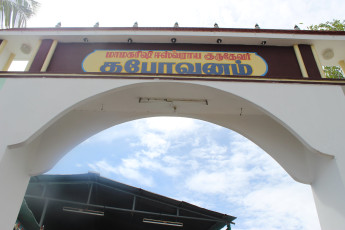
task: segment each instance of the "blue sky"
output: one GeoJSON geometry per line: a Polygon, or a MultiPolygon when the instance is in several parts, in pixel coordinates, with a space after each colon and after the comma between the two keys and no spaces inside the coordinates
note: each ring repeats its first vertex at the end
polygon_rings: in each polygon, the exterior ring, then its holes
{"type": "Polygon", "coordinates": [[[227,0],[177,0],[171,1],[153,0],[139,1],[141,0],[121,1],[99,0],[98,1],[76,0],[62,0],[58,1],[44,0],[38,0],[41,4],[40,10],[36,17],[32,18],[27,25],[30,27],[53,27],[60,21],[63,27],[78,27],[93,26],[96,22],[100,22],[100,26],[115,27],[131,26],[137,21],[139,26],[154,27],[166,27],[173,26],[176,21],[182,27],[212,27],[216,21],[220,27],[251,28],[257,23],[263,28],[274,29],[293,29],[295,24],[304,23],[300,25],[302,29],[311,24],[316,24],[334,19],[343,19],[344,5],[342,0],[319,0],[315,1],[307,0],[227,0]]]}
{"type": "MultiPolygon", "coordinates": [[[[157,193],[188,202],[210,209],[239,217],[233,229],[261,230],[280,229],[299,229],[316,230],[320,228],[310,187],[293,181],[279,165],[266,153],[247,139],[229,130],[216,125],[197,120],[182,118],[148,118],[125,123],[106,130],[86,140],[65,156],[49,173],[85,173],[89,171],[98,171],[103,176],[157,193]]],[[[89,27],[99,22],[100,26],[113,27],[132,26],[136,20],[140,26],[159,27],[170,27],[177,21],[181,27],[212,27],[216,21],[220,27],[232,28],[253,28],[257,22],[262,28],[273,29],[292,29],[296,23],[303,29],[309,25],[343,18],[345,8],[342,0],[282,0],[278,1],[266,0],[219,0],[209,1],[203,0],[147,1],[108,1],[62,0],[58,1],[40,0],[41,6],[38,14],[28,22],[28,27],[53,27],[60,21],[63,27],[89,27]]]]}
{"type": "Polygon", "coordinates": [[[192,203],[213,210],[239,217],[233,229],[320,229],[310,187],[293,181],[279,165],[270,156],[257,146],[242,136],[228,129],[203,121],[185,118],[158,117],[137,120],[112,127],[88,139],[78,146],[63,158],[49,173],[84,173],[90,171],[95,171],[106,177],[176,199],[192,203]]]}

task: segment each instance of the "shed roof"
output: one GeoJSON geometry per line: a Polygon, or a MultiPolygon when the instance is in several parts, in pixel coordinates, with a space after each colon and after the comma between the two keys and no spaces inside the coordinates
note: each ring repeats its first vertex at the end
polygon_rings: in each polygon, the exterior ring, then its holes
{"type": "Polygon", "coordinates": [[[186,202],[176,200],[99,176],[98,174],[92,173],[87,174],[69,175],[43,175],[32,177],[29,184],[25,197],[26,202],[36,218],[38,222],[42,222],[46,229],[53,230],[84,229],[82,230],[107,228],[120,229],[128,229],[153,230],[158,229],[215,230],[220,229],[233,221],[236,217],[216,212],[199,207],[186,202]],[[181,225],[183,226],[177,227],[173,225],[181,225]],[[159,222],[154,224],[151,222],[159,222]]]}

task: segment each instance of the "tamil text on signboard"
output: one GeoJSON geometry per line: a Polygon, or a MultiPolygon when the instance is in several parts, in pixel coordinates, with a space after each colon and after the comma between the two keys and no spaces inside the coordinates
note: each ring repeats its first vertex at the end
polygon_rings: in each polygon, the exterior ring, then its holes
{"type": "Polygon", "coordinates": [[[82,66],[84,72],[122,73],[154,74],[193,75],[213,75],[236,76],[265,76],[268,70],[267,62],[255,52],[220,52],[198,51],[178,51],[174,50],[170,51],[154,50],[156,51],[140,50],[95,50],[84,59],[82,66]]]}

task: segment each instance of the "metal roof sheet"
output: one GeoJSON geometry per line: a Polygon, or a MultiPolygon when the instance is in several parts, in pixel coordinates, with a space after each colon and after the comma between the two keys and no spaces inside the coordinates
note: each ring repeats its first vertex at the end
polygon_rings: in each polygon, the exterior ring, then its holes
{"type": "Polygon", "coordinates": [[[177,227],[180,229],[186,229],[215,230],[220,229],[233,221],[236,217],[205,209],[186,202],[173,199],[102,177],[94,173],[87,174],[67,175],[43,175],[32,177],[29,184],[25,197],[29,207],[34,214],[38,222],[42,223],[48,230],[63,229],[85,229],[85,230],[97,228],[138,229],[146,230],[151,229],[171,229],[171,226],[159,224],[145,223],[143,219],[153,219],[161,222],[176,223],[182,223],[183,227],[177,227]],[[87,215],[87,212],[102,213],[103,216],[95,215],[87,215]]]}

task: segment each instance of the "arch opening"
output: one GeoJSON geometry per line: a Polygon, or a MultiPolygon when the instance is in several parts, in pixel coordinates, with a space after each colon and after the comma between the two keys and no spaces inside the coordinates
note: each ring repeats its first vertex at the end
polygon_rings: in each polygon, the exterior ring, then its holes
{"type": "Polygon", "coordinates": [[[86,140],[63,158],[50,173],[84,173],[88,170],[99,172],[103,176],[173,198],[196,204],[209,209],[238,216],[235,229],[246,229],[260,225],[258,229],[276,228],[280,226],[288,226],[294,229],[319,229],[317,218],[309,186],[303,185],[296,182],[264,151],[244,137],[226,128],[203,121],[188,118],[174,117],[154,117],[156,118],[141,119],[121,124],[108,129],[86,140]],[[298,204],[302,202],[305,204],[302,209],[298,204]]]}

